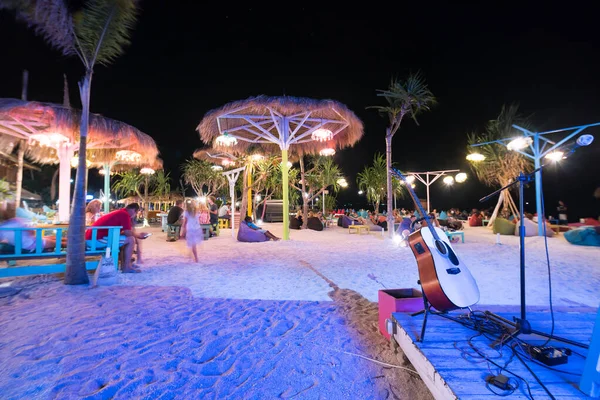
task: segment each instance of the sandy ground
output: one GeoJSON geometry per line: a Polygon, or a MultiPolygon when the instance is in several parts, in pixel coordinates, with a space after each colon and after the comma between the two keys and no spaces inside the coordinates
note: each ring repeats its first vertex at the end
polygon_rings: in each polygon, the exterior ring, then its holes
{"type": "MultiPolygon", "coordinates": [[[[57,276],[34,277],[4,280],[0,293],[0,392],[5,399],[56,398],[221,398],[380,399],[428,399],[432,397],[419,377],[403,368],[412,369],[378,332],[377,294],[379,289],[417,287],[417,265],[411,252],[378,234],[351,235],[337,226],[324,232],[292,231],[290,242],[237,243],[226,229],[200,247],[201,263],[193,263],[183,241],[168,244],[158,228],[149,229],[155,234],[144,242],[144,273],[119,275],[119,285],[95,288],[63,286],[57,276]]],[[[500,245],[486,228],[466,228],[464,242],[453,247],[477,280],[481,293],[480,305],[519,305],[519,237],[502,236],[500,245]]],[[[553,300],[556,307],[597,307],[600,302],[600,249],[574,246],[566,242],[562,235],[548,240],[552,275],[553,300]]],[[[548,275],[543,238],[533,237],[526,240],[527,304],[541,308],[548,307],[548,275]]],[[[282,226],[275,224],[265,227],[280,236],[282,226]]]]}

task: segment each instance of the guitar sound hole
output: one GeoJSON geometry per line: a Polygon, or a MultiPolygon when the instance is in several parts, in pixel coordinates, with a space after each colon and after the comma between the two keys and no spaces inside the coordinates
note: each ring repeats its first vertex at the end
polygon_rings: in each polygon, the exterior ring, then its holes
{"type": "Polygon", "coordinates": [[[444,255],[448,252],[447,251],[445,244],[442,241],[438,240],[436,240],[435,243],[436,246],[438,251],[442,254],[444,255]]]}

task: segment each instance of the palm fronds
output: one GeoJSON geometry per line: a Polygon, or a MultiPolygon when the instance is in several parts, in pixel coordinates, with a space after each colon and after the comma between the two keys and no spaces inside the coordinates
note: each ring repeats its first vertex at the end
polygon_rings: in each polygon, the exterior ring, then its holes
{"type": "Polygon", "coordinates": [[[437,101],[435,97],[428,87],[420,72],[414,74],[410,74],[405,81],[393,78],[388,89],[384,90],[377,90],[377,95],[385,98],[388,104],[385,106],[372,106],[367,108],[377,109],[382,114],[388,116],[390,124],[390,134],[393,135],[400,126],[404,116],[410,116],[418,126],[417,115],[424,111],[429,111],[437,101]]]}
{"type": "Polygon", "coordinates": [[[123,54],[125,46],[129,44],[130,34],[137,17],[136,0],[87,0],[83,8],[73,14],[74,27],[78,48],[88,67],[93,66],[96,62],[105,65],[110,64],[114,59],[123,54]]]}
{"type": "Polygon", "coordinates": [[[386,160],[383,154],[377,153],[374,157],[372,166],[366,166],[357,176],[357,183],[360,189],[366,194],[367,200],[373,204],[375,212],[378,212],[379,205],[385,197],[387,192],[386,186],[387,182],[387,175],[386,160]]]}
{"type": "Polygon", "coordinates": [[[467,146],[467,153],[478,152],[486,157],[484,161],[470,163],[472,169],[480,181],[489,186],[504,186],[509,183],[521,172],[529,172],[533,168],[531,160],[516,152],[507,149],[507,147],[498,143],[493,143],[475,147],[471,147],[472,144],[491,142],[497,140],[509,138],[514,135],[514,131],[513,124],[526,127],[531,127],[529,120],[518,113],[518,105],[513,104],[507,107],[503,106],[501,112],[497,118],[488,122],[484,132],[481,134],[472,133],[468,135],[467,146]]]}
{"type": "Polygon", "coordinates": [[[14,10],[18,19],[23,21],[54,48],[60,51],[65,55],[72,55],[76,53],[76,43],[73,26],[73,20],[66,1],[62,0],[2,0],[0,3],[0,9],[14,10]]]}

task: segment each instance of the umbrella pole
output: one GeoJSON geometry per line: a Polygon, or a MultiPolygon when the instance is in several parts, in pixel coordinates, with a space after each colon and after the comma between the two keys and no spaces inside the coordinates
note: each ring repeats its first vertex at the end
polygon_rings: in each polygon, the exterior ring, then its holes
{"type": "Polygon", "coordinates": [[[282,149],[282,173],[283,195],[283,240],[289,240],[289,195],[288,166],[288,153],[287,149],[282,149]]]}
{"type": "Polygon", "coordinates": [[[104,178],[104,193],[105,197],[104,206],[104,212],[105,214],[109,213],[110,191],[110,165],[108,164],[104,164],[103,168],[105,173],[104,178]]]}
{"type": "Polygon", "coordinates": [[[251,187],[252,185],[252,162],[251,160],[248,166],[248,173],[247,182],[248,186],[247,197],[248,201],[247,210],[247,216],[252,216],[252,208],[253,204],[252,191],[251,187]]]}

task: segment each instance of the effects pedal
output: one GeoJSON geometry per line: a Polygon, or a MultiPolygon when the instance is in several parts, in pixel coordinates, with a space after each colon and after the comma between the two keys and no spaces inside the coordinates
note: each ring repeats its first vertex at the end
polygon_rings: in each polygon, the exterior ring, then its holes
{"type": "Polygon", "coordinates": [[[568,357],[571,353],[571,349],[562,349],[551,347],[542,347],[530,346],[530,352],[531,356],[536,360],[546,365],[550,366],[554,366],[568,363],[568,357]]]}
{"type": "Polygon", "coordinates": [[[505,391],[512,390],[513,388],[509,383],[509,378],[504,375],[501,374],[497,375],[490,375],[486,377],[486,381],[487,383],[495,386],[505,391]]]}

